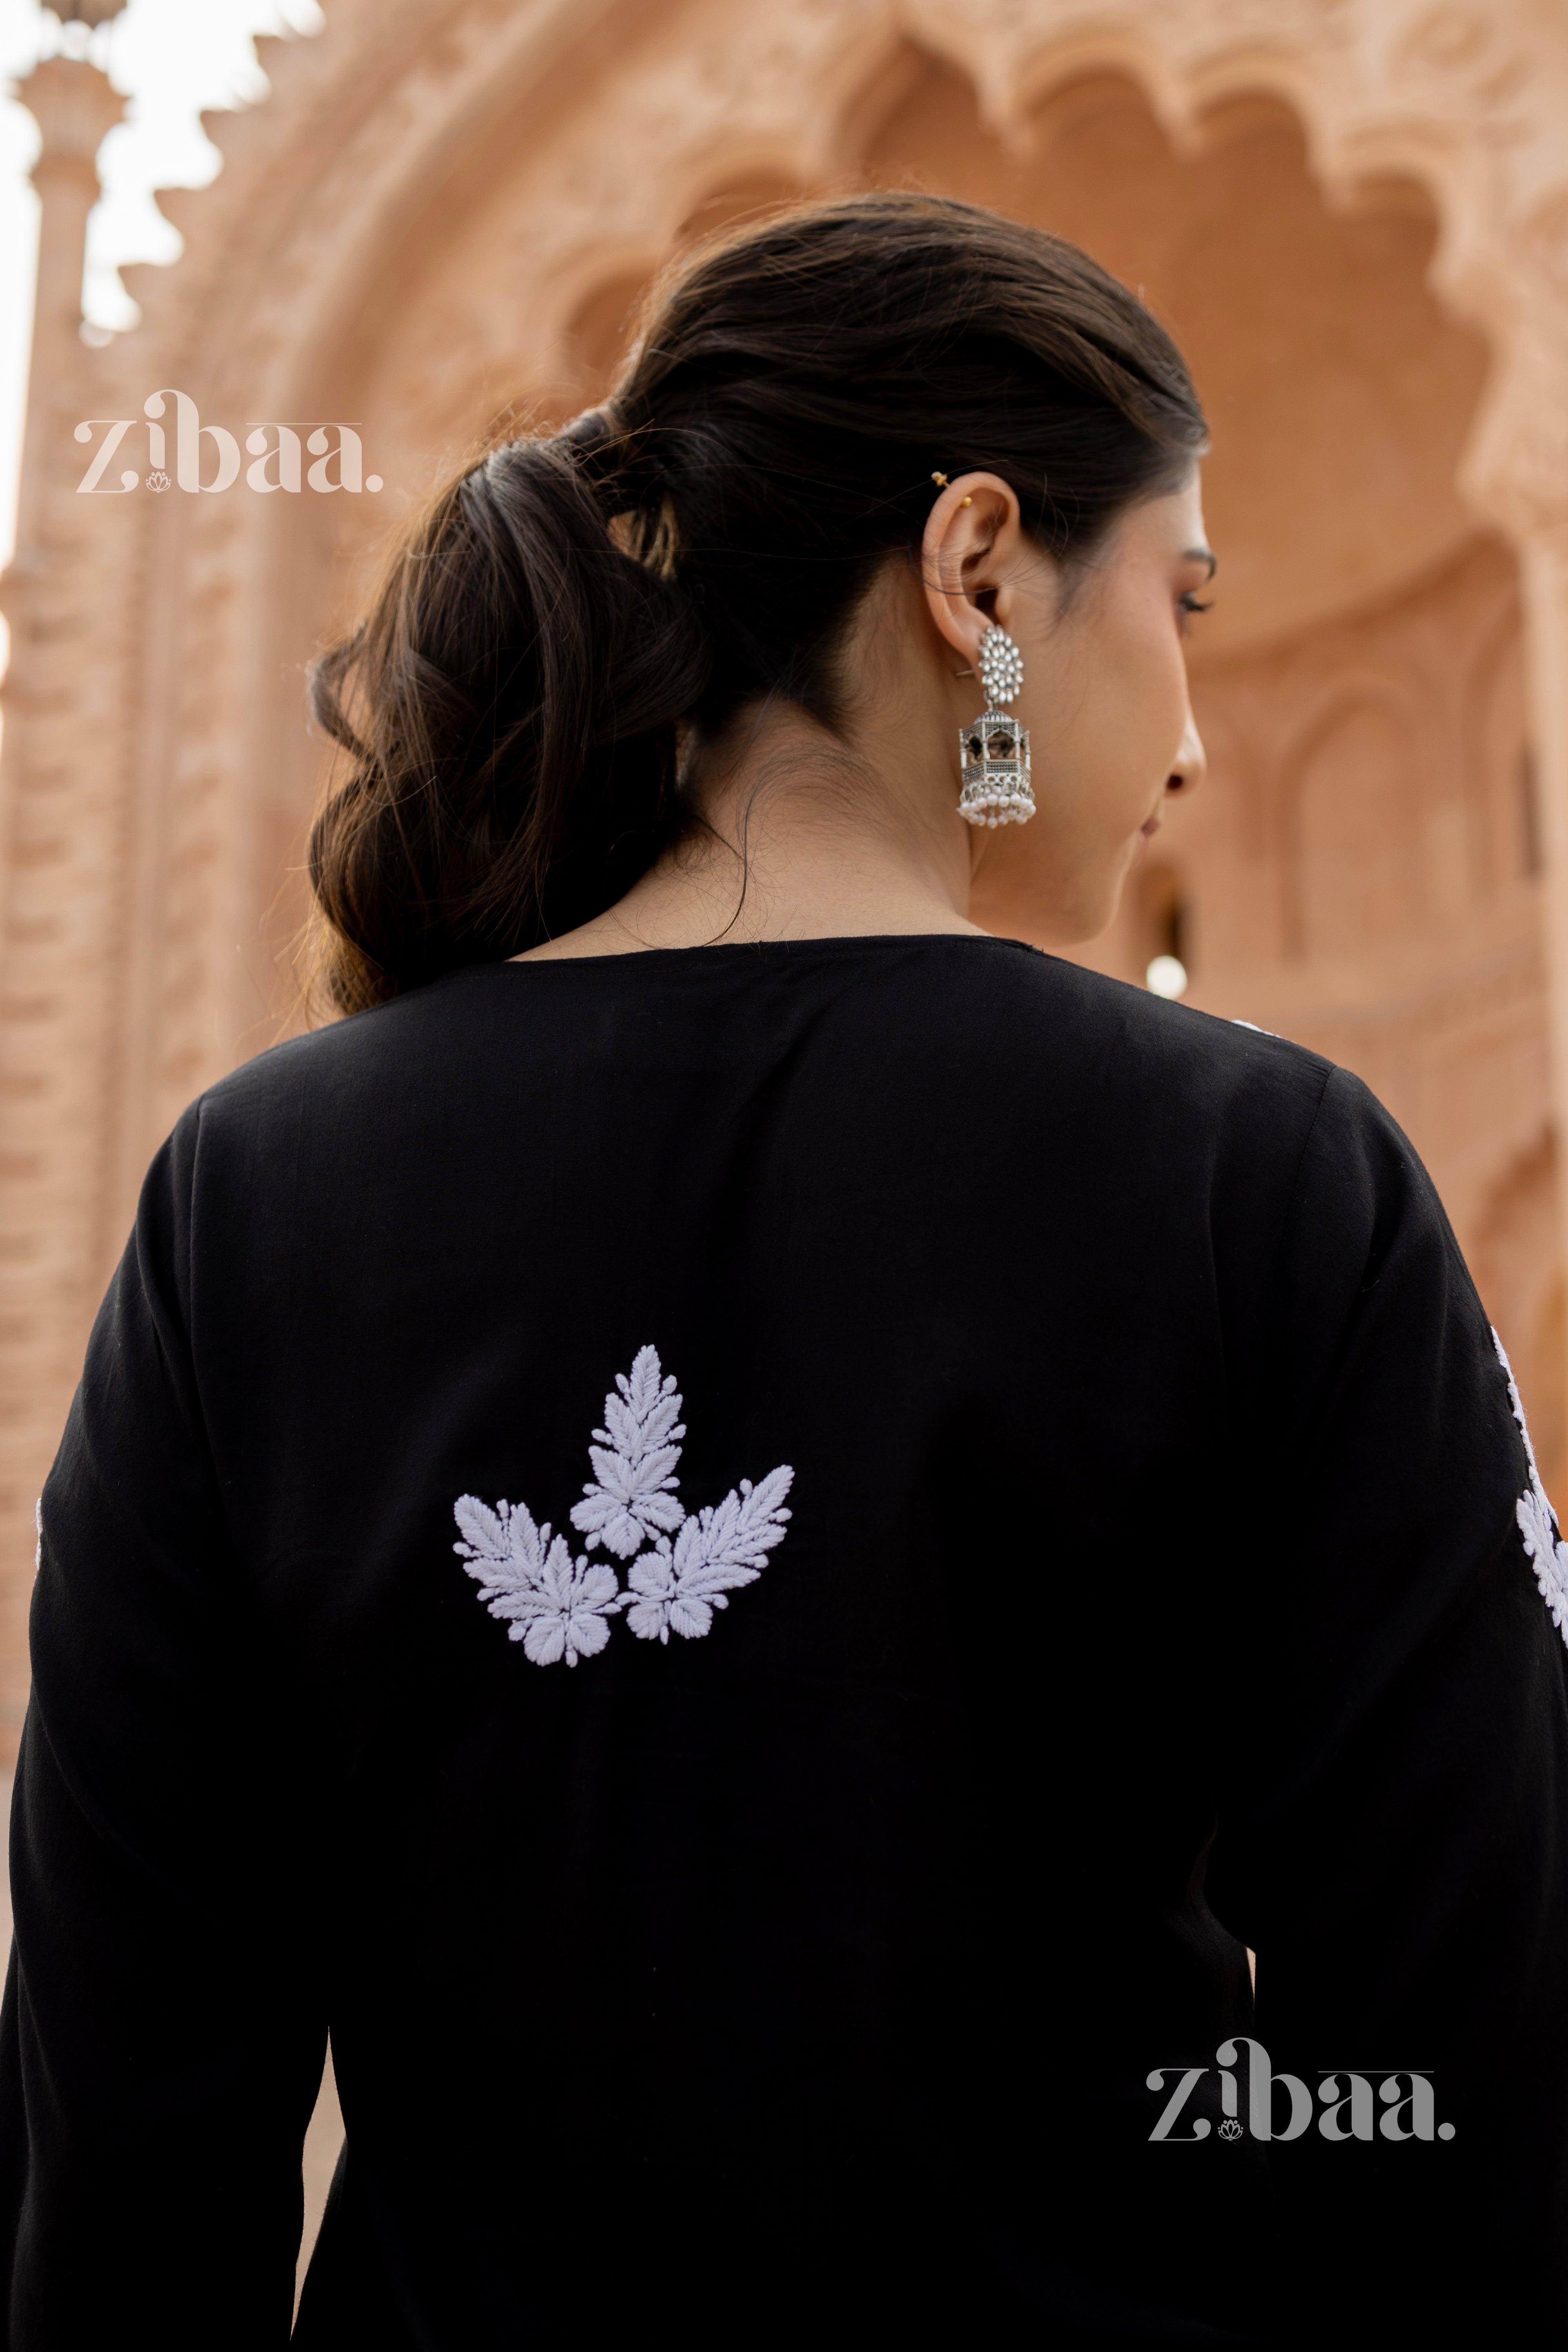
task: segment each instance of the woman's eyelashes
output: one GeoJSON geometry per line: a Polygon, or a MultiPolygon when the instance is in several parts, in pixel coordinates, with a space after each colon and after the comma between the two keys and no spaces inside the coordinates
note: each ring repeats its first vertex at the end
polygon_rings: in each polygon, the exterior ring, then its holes
{"type": "Polygon", "coordinates": [[[1184,635],[1188,618],[1213,610],[1213,600],[1202,600],[1194,590],[1182,594],[1178,600],[1178,606],[1183,617],[1183,626],[1184,635]]]}

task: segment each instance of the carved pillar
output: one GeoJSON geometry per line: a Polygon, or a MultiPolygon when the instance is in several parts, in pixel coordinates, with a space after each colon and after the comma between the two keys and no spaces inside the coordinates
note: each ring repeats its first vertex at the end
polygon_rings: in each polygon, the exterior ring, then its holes
{"type": "Polygon", "coordinates": [[[43,143],[32,174],[41,205],[36,306],[19,499],[17,552],[6,601],[8,611],[18,592],[18,581],[36,571],[47,524],[51,453],[59,472],[58,422],[68,415],[67,441],[78,415],[72,407],[81,373],[80,298],[88,216],[100,194],[95,155],[103,138],[122,113],[122,103],[100,70],[83,62],[58,57],[39,64],[21,92],[38,123],[43,143]]]}
{"type": "Polygon", "coordinates": [[[75,488],[89,454],[72,439],[76,422],[101,412],[89,394],[93,358],[79,336],[86,218],[99,194],[96,151],[122,108],[103,75],[87,63],[58,57],[40,66],[24,89],[44,138],[34,176],[42,204],[38,280],[16,558],[0,593],[13,634],[0,784],[0,1760],[14,1745],[26,1690],[26,1618],[30,1586],[33,1502],[61,1430],[102,1265],[98,1223],[111,1093],[106,1057],[122,845],[121,730],[115,721],[124,698],[122,604],[134,499],[79,497],[75,488]]]}

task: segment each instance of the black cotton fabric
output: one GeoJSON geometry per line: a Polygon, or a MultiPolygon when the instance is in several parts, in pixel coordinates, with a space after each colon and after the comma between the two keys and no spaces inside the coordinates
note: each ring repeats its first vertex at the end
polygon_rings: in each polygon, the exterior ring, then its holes
{"type": "Polygon", "coordinates": [[[289,2340],[304,2133],[330,2029],[348,2140],[295,2330],[305,2352],[484,2352],[671,2336],[693,2347],[837,2342],[1028,2346],[1568,2341],[1568,1661],[1520,1534],[1531,1472],[1484,1313],[1412,1148],[1360,1083],[1309,1053],[999,940],[939,937],[742,946],[474,970],[258,1058],[200,1099],[155,1160],[42,1505],[34,1675],[11,1831],[16,1936],[0,2032],[0,2208],[9,2347],[60,2352],[126,2340],[237,2352],[289,2340]],[[1373,2085],[1421,2068],[1448,2138],[1265,2139],[1227,2114],[1218,2045],[1238,2035],[1307,2084],[1359,2067],[1373,2085]],[[616,1478],[606,1402],[647,1349],[682,1404],[629,1557],[572,1524],[616,1478]],[[454,1507],[464,1496],[565,1536],[552,1591],[541,1532],[526,1622],[489,1614],[454,1507]],[[1151,2137],[1185,2069],[1201,2070],[1166,2137],[1151,2137]]]}

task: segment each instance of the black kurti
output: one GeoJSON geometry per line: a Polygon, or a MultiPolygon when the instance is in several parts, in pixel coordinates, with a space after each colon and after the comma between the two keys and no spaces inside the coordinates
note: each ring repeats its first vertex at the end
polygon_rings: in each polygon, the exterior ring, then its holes
{"type": "Polygon", "coordinates": [[[1002,941],[937,936],[729,947],[474,970],[258,1058],[201,1098],[156,1159],[42,1506],[34,1674],[11,1834],[17,1935],[0,2038],[0,2205],[15,2352],[89,2352],[129,2336],[208,2352],[285,2344],[300,2213],[300,2152],[330,2030],[349,2139],[296,2331],[309,2352],[463,2352],[616,2343],[1031,2346],[1415,2340],[1439,2324],[1517,2348],[1568,2342],[1568,1659],[1547,1599],[1568,1588],[1488,1324],[1424,1171],[1365,1088],[1313,1055],[1002,941]],[[1300,2080],[1255,2105],[1240,2035],[1300,2080]]]}

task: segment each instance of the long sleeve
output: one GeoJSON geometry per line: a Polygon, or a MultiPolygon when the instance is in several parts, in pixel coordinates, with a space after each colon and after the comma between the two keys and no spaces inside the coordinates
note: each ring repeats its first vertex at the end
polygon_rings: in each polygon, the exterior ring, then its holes
{"type": "MultiPolygon", "coordinates": [[[[1284,2229],[1279,2325],[1341,2342],[1504,2341],[1521,2348],[1568,2341],[1568,1658],[1538,1579],[1559,1571],[1527,1556],[1525,1529],[1549,1530],[1500,1353],[1440,1207],[1411,1147],[1357,1081],[1334,1073],[1303,1158],[1255,1373],[1254,1492],[1230,1663],[1232,1765],[1208,1879],[1213,1908],[1258,1951],[1257,2040],[1275,2074],[1296,2075],[1312,2107],[1282,2084],[1273,2092],[1271,2164],[1284,2229]],[[1409,2079],[1426,2069],[1432,2105],[1409,2079]]],[[[1242,2116],[1254,2053],[1236,2053],[1242,2116]]]]}
{"type": "Polygon", "coordinates": [[[79,2352],[148,2328],[162,2346],[229,2351],[287,2344],[300,2218],[300,2143],[322,2064],[324,2032],[294,1895],[305,1860],[291,1845],[293,1748],[283,1666],[269,1657],[246,1592],[240,1553],[206,1439],[191,1344],[192,1199],[200,1118],[190,1114],[153,1167],[131,1243],[99,1318],[64,1441],[42,1499],[39,1563],[30,1626],[35,1684],[22,1743],[10,1838],[16,1932],[0,2027],[0,2211],[10,2352],[79,2352]]]}

